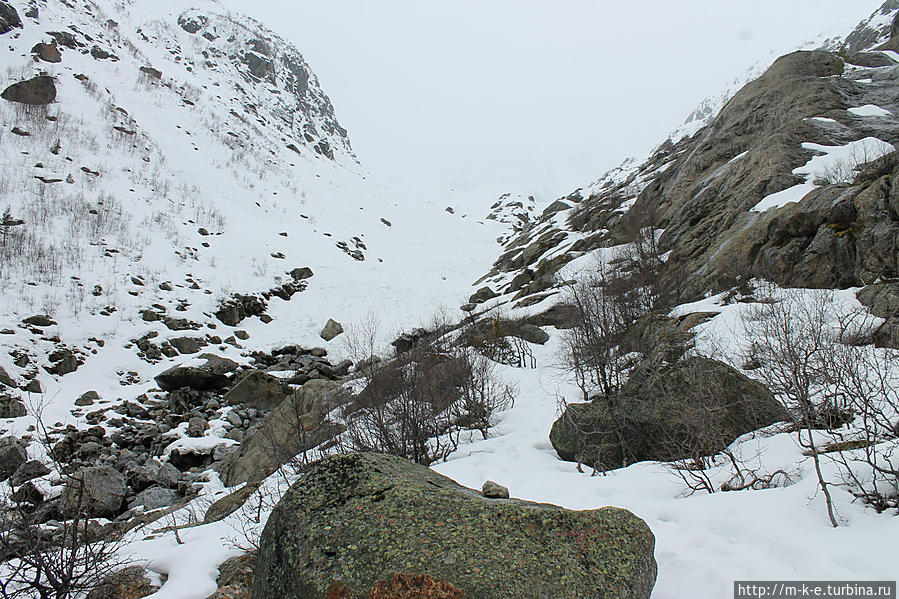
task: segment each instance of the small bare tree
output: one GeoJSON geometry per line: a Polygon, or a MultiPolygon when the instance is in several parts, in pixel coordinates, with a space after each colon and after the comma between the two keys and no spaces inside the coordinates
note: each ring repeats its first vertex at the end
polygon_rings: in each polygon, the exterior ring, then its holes
{"type": "Polygon", "coordinates": [[[890,509],[899,509],[899,351],[889,348],[877,348],[860,344],[876,324],[870,315],[862,312],[851,312],[840,317],[840,340],[826,356],[826,365],[837,398],[843,409],[850,410],[856,416],[856,425],[842,442],[834,444],[833,456],[840,463],[844,481],[854,495],[880,512],[890,509]]]}
{"type": "Polygon", "coordinates": [[[838,526],[830,490],[830,483],[825,479],[821,466],[821,452],[815,437],[815,430],[839,425],[830,416],[835,413],[826,393],[828,387],[827,356],[834,346],[827,324],[834,317],[832,294],[821,290],[808,298],[796,292],[784,291],[782,297],[775,297],[754,306],[746,312],[743,322],[749,342],[749,355],[746,360],[758,363],[761,376],[792,416],[798,442],[812,459],[820,490],[824,496],[829,520],[834,527],[838,526]]]}

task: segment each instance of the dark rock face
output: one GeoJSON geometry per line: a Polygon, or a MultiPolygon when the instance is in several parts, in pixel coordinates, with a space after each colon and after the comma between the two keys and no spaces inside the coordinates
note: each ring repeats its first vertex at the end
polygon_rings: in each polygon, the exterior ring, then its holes
{"type": "Polygon", "coordinates": [[[590,597],[648,598],[655,581],[654,537],[644,522],[626,510],[613,508],[576,512],[545,504],[503,499],[488,499],[424,467],[393,456],[374,454],[352,454],[327,458],[313,465],[283,498],[270,517],[262,536],[253,591],[254,599],[323,599],[336,596],[348,599],[370,598],[375,590],[383,591],[395,576],[427,576],[480,599],[533,599],[544,597],[567,599],[590,597]]]}
{"type": "Polygon", "coordinates": [[[89,517],[114,517],[121,513],[127,488],[124,476],[110,466],[83,468],[74,474],[67,484],[61,500],[61,510],[63,514],[73,514],[79,512],[89,517]]]}
{"type": "Polygon", "coordinates": [[[32,53],[37,56],[41,60],[51,63],[59,63],[62,59],[61,54],[56,44],[38,43],[32,49],[32,53]]]}
{"type": "Polygon", "coordinates": [[[14,437],[4,437],[0,439],[0,481],[4,481],[14,474],[21,466],[27,462],[27,453],[24,444],[18,439],[14,437]]]}
{"type": "Polygon", "coordinates": [[[27,408],[22,400],[12,396],[0,392],[0,418],[19,418],[27,415],[27,408]]]}
{"type": "Polygon", "coordinates": [[[0,34],[4,34],[9,32],[16,28],[22,28],[23,26],[22,22],[15,8],[6,2],[0,1],[0,34]]]}
{"type": "Polygon", "coordinates": [[[13,102],[31,105],[46,105],[52,103],[56,98],[57,92],[53,77],[45,75],[40,75],[31,79],[13,84],[5,89],[0,96],[4,99],[13,102]]]}
{"type": "Polygon", "coordinates": [[[587,403],[570,404],[551,429],[550,441],[562,459],[611,469],[646,460],[667,461],[690,457],[683,452],[697,450],[702,455],[711,455],[724,449],[741,435],[785,419],[789,416],[767,388],[719,361],[694,356],[658,370],[645,364],[635,369],[617,397],[610,402],[600,399],[587,403]]]}
{"type": "Polygon", "coordinates": [[[203,354],[198,358],[205,359],[205,364],[194,366],[176,366],[165,371],[154,378],[157,383],[164,391],[172,391],[184,387],[196,390],[203,390],[220,389],[225,387],[231,382],[228,374],[237,369],[238,365],[231,360],[210,354],[203,354]]]}

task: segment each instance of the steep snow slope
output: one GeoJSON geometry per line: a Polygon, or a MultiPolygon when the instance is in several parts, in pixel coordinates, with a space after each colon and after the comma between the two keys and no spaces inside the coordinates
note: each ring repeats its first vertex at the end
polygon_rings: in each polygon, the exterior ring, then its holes
{"type": "Polygon", "coordinates": [[[4,86],[46,72],[56,79],[57,101],[43,108],[0,102],[0,142],[5,147],[0,206],[25,224],[5,228],[0,269],[0,323],[8,332],[1,337],[0,365],[23,386],[35,376],[46,397],[56,397],[60,387],[46,370],[48,353],[60,342],[75,350],[88,371],[96,361],[108,372],[141,370],[122,345],[153,330],[163,338],[180,335],[158,322],[142,322],[140,312],[151,307],[167,316],[189,319],[221,339],[232,332],[211,315],[231,293],[258,293],[293,281],[290,270],[309,266],[314,274],[290,302],[272,298],[269,311],[276,321],[267,326],[255,318],[241,322],[257,348],[286,343],[321,344],[318,334],[328,317],[352,323],[372,309],[380,314],[387,332],[416,324],[440,303],[460,304],[504,226],[477,219],[486,210],[466,211],[476,198],[400,196],[368,180],[313,73],[297,51],[253,20],[230,15],[214,1],[149,3],[105,0],[94,2],[36,4],[38,17],[25,17],[29,6],[14,1],[25,27],[4,35],[4,86]],[[32,46],[53,41],[60,38],[61,63],[48,63],[32,57],[32,46]],[[31,331],[21,320],[36,313],[49,314],[58,325],[31,331]],[[18,367],[10,353],[15,346],[32,356],[27,365],[18,367]]]}

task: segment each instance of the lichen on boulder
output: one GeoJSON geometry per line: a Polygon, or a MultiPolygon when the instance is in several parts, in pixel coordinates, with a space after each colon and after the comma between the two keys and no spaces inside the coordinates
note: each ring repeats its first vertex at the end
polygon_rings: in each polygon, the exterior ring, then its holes
{"type": "Polygon", "coordinates": [[[645,523],[627,510],[609,507],[585,511],[571,511],[555,506],[509,499],[489,499],[422,466],[394,456],[362,453],[328,457],[312,465],[275,508],[263,532],[253,591],[253,599],[324,599],[337,588],[344,599],[366,599],[396,576],[426,576],[460,590],[465,597],[483,599],[575,599],[585,597],[647,598],[654,584],[657,568],[653,555],[654,536],[645,523]]]}

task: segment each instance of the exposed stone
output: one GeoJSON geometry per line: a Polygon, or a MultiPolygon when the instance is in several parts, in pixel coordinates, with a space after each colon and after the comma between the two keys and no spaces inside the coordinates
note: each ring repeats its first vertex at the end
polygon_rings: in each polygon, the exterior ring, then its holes
{"type": "Polygon", "coordinates": [[[34,326],[42,328],[56,325],[57,323],[50,318],[49,316],[45,315],[35,315],[23,319],[23,323],[34,326]]]}
{"type": "Polygon", "coordinates": [[[65,489],[61,498],[61,510],[64,514],[73,515],[79,512],[89,517],[106,517],[113,518],[121,513],[127,488],[124,476],[110,466],[98,466],[80,469],[67,481],[65,489]]]}
{"type": "Polygon", "coordinates": [[[313,271],[308,267],[303,267],[301,268],[295,268],[289,273],[294,280],[302,280],[307,279],[313,276],[313,271]]]}
{"type": "Polygon", "coordinates": [[[341,398],[338,387],[329,381],[317,379],[309,381],[295,394],[281,403],[263,420],[258,429],[242,442],[240,449],[218,468],[226,485],[231,486],[251,481],[259,481],[271,474],[280,466],[301,453],[332,439],[346,429],[343,425],[325,420],[326,414],[339,405],[341,398]]]}
{"type": "Polygon", "coordinates": [[[8,436],[0,438],[0,482],[5,481],[17,471],[28,459],[24,443],[17,438],[8,436]]]}
{"type": "Polygon", "coordinates": [[[32,53],[36,55],[39,59],[49,63],[59,63],[62,59],[61,54],[55,42],[51,44],[43,43],[36,44],[32,49],[32,53]]]}
{"type": "Polygon", "coordinates": [[[4,34],[9,32],[16,28],[22,28],[23,26],[22,22],[15,8],[5,1],[0,1],[0,34],[4,34]]]}
{"type": "Polygon", "coordinates": [[[370,599],[372,589],[383,590],[379,582],[396,573],[408,573],[446,582],[470,597],[497,599],[513,597],[551,597],[555,599],[578,599],[586,597],[649,598],[656,576],[653,535],[644,522],[626,510],[613,508],[576,512],[549,505],[506,499],[488,499],[422,466],[385,454],[351,454],[326,458],[312,465],[273,510],[262,535],[253,591],[253,599],[324,599],[337,596],[347,599],[370,599]]]}
{"type": "Polygon", "coordinates": [[[469,303],[476,304],[483,303],[491,299],[498,297],[498,294],[489,287],[486,286],[479,289],[473,294],[469,297],[469,303]]]}
{"type": "Polygon", "coordinates": [[[338,322],[330,318],[327,322],[320,335],[325,341],[330,341],[332,340],[344,332],[342,325],[338,322]]]}
{"type": "Polygon", "coordinates": [[[582,319],[579,310],[574,306],[563,304],[558,304],[549,308],[543,312],[526,318],[523,322],[540,327],[545,326],[552,326],[558,329],[569,329],[579,325],[582,319]]]}
{"type": "Polygon", "coordinates": [[[508,499],[510,496],[508,488],[492,481],[487,480],[482,487],[482,493],[484,497],[494,499],[508,499]]]}
{"type": "Polygon", "coordinates": [[[138,494],[128,505],[129,509],[133,509],[139,506],[143,506],[146,511],[150,511],[173,505],[181,498],[177,490],[155,486],[146,489],[138,494]]]}
{"type": "Polygon", "coordinates": [[[371,590],[370,599],[465,599],[464,593],[449,582],[439,581],[428,575],[397,574],[390,580],[380,580],[371,590]]]}
{"type": "Polygon", "coordinates": [[[52,472],[43,463],[37,460],[29,460],[24,463],[14,472],[10,478],[10,483],[16,487],[24,483],[52,472]]]}
{"type": "Polygon", "coordinates": [[[261,483],[255,482],[244,485],[239,489],[217,500],[207,509],[203,522],[208,523],[219,521],[225,518],[233,513],[246,503],[246,502],[259,487],[261,483]]]}
{"type": "Polygon", "coordinates": [[[274,408],[293,393],[292,388],[276,377],[261,371],[256,370],[248,373],[223,397],[223,402],[227,405],[242,405],[246,407],[252,407],[268,411],[274,408]]]}
{"type": "Polygon", "coordinates": [[[162,77],[162,73],[160,70],[147,66],[143,66],[138,70],[142,73],[153,79],[160,80],[162,77]]]}
{"type": "Polygon", "coordinates": [[[16,388],[17,386],[15,381],[7,372],[4,368],[0,367],[0,387],[4,386],[11,388],[16,388]]]}
{"type": "Polygon", "coordinates": [[[144,568],[140,566],[130,566],[114,573],[105,578],[102,582],[87,595],[87,599],[141,599],[150,595],[159,590],[159,586],[154,584],[148,576],[144,568]]]}
{"type": "Polygon", "coordinates": [[[208,343],[205,339],[198,337],[185,336],[170,339],[169,342],[180,354],[194,354],[199,352],[204,347],[208,345],[208,343]]]}
{"type": "Polygon", "coordinates": [[[193,366],[175,366],[156,376],[155,380],[162,390],[171,391],[184,387],[198,390],[207,390],[220,389],[227,386],[230,382],[228,374],[237,369],[238,364],[231,360],[210,354],[201,354],[198,359],[206,360],[204,364],[193,366]]]}
{"type": "Polygon", "coordinates": [[[4,419],[11,418],[19,418],[27,415],[27,408],[22,400],[16,397],[0,392],[0,418],[4,419]]]}
{"type": "Polygon", "coordinates": [[[79,397],[75,400],[74,405],[82,407],[93,405],[95,401],[100,399],[99,394],[95,391],[91,390],[84,393],[79,397]]]}
{"type": "Polygon", "coordinates": [[[55,101],[57,94],[55,83],[53,77],[45,75],[40,75],[31,79],[13,84],[5,89],[0,96],[4,99],[13,102],[31,105],[46,105],[55,101]]]}

